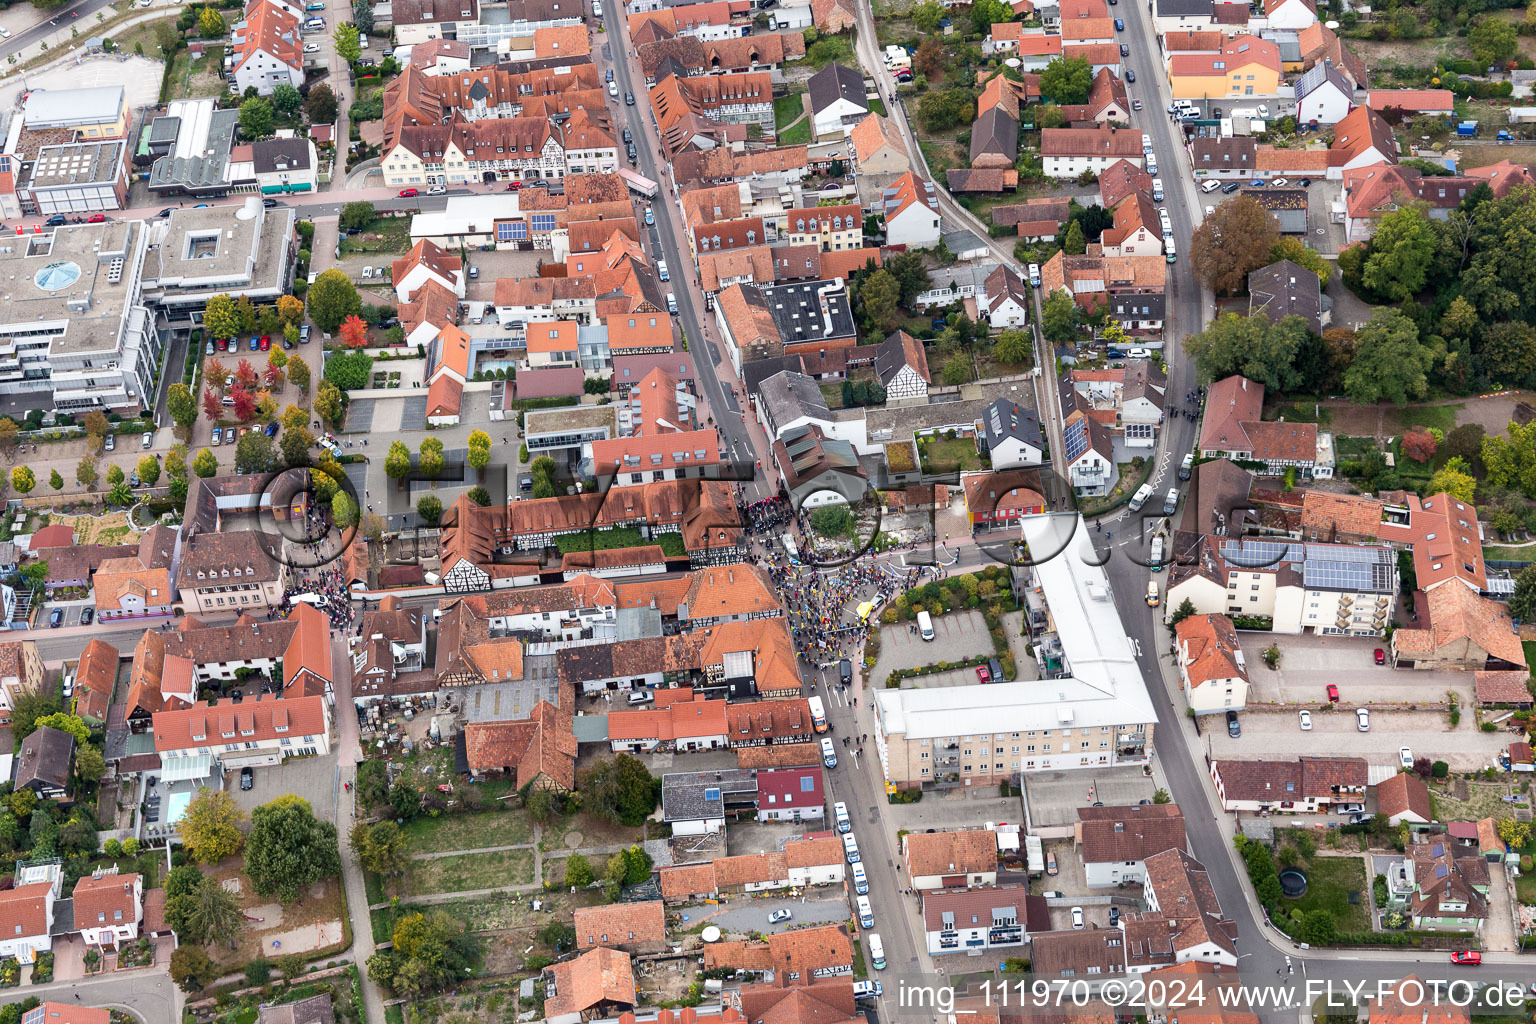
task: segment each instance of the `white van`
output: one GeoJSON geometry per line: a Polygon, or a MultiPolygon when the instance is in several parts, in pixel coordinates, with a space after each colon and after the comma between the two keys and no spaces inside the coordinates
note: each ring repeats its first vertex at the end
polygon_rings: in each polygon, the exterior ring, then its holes
{"type": "Polygon", "coordinates": [[[1152,182],[1152,199],[1157,202],[1162,202],[1164,198],[1163,180],[1159,178],[1155,178],[1152,182]]]}
{"type": "Polygon", "coordinates": [[[1143,484],[1135,493],[1129,503],[1129,508],[1131,512],[1139,511],[1153,495],[1154,490],[1151,484],[1143,484]]]}
{"type": "Polygon", "coordinates": [[[931,616],[925,609],[917,614],[917,622],[922,640],[927,641],[932,641],[935,637],[931,616]]]}
{"type": "Polygon", "coordinates": [[[845,852],[845,856],[849,864],[856,864],[860,863],[860,856],[856,841],[854,834],[850,833],[843,836],[842,840],[845,852]]]}
{"type": "Polygon", "coordinates": [[[669,281],[669,271],[665,260],[660,260],[657,264],[658,276],[661,281],[669,281]]]}
{"type": "Polygon", "coordinates": [[[1150,607],[1157,607],[1160,603],[1160,595],[1156,578],[1149,580],[1146,596],[1146,604],[1150,607]]]}
{"type": "Polygon", "coordinates": [[[873,966],[877,970],[885,970],[886,962],[881,938],[878,933],[870,932],[868,936],[870,953],[873,966]]]}
{"type": "Polygon", "coordinates": [[[851,820],[845,803],[841,802],[834,803],[834,813],[837,829],[841,833],[847,833],[851,831],[851,820]]]}
{"type": "Polygon", "coordinates": [[[867,876],[863,867],[862,863],[857,862],[852,865],[852,872],[856,894],[867,894],[869,890],[867,876]]]}
{"type": "Polygon", "coordinates": [[[1172,487],[1167,491],[1163,508],[1164,515],[1172,515],[1177,509],[1179,498],[1178,487],[1172,487]]]}
{"type": "Polygon", "coordinates": [[[871,904],[867,896],[861,895],[856,897],[856,904],[860,926],[864,928],[872,928],[875,922],[871,904]]]}
{"type": "Polygon", "coordinates": [[[1161,572],[1164,568],[1165,548],[1163,534],[1154,534],[1150,550],[1149,562],[1153,573],[1161,572]]]}
{"type": "Polygon", "coordinates": [[[325,20],[321,17],[314,17],[307,20],[305,24],[305,29],[310,31],[323,30],[325,27],[325,20]]]}
{"type": "Polygon", "coordinates": [[[837,765],[837,757],[830,738],[823,737],[821,741],[821,747],[824,764],[827,768],[835,768],[837,765]]]}
{"type": "Polygon", "coordinates": [[[1191,451],[1184,456],[1179,468],[1178,475],[1179,479],[1185,480],[1189,479],[1192,473],[1193,461],[1193,454],[1191,451]]]}
{"type": "Polygon", "coordinates": [[[668,292],[666,299],[669,313],[674,314],[678,313],[678,306],[674,293],[668,292]]]}

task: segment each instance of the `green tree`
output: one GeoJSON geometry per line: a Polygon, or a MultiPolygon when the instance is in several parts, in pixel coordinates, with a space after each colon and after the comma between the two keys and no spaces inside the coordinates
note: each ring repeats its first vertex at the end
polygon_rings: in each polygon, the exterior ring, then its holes
{"type": "Polygon", "coordinates": [[[1527,387],[1536,377],[1536,331],[1527,323],[1505,320],[1488,325],[1484,330],[1480,357],[1486,373],[1504,387],[1527,387]]]}
{"type": "Polygon", "coordinates": [[[60,710],[34,718],[32,725],[33,729],[44,727],[52,728],[70,734],[78,744],[82,745],[90,741],[90,730],[80,717],[60,710]]]}
{"type": "Polygon", "coordinates": [[[1489,66],[1501,64],[1516,54],[1518,47],[1517,31],[1513,25],[1496,14],[1488,14],[1479,19],[1468,34],[1468,43],[1472,50],[1474,57],[1480,65],[1489,66]]]}
{"type": "Polygon", "coordinates": [[[159,459],[153,453],[142,457],[137,461],[136,470],[143,485],[147,487],[154,487],[161,477],[162,469],[159,459]]]}
{"type": "Polygon", "coordinates": [[[287,367],[288,380],[302,391],[308,392],[311,380],[311,370],[306,360],[298,356],[290,357],[287,367]]]}
{"type": "Polygon", "coordinates": [[[1034,353],[1032,339],[1028,331],[1020,329],[1012,329],[1001,332],[993,345],[993,356],[1000,362],[1016,365],[1029,361],[1034,353]]]}
{"type": "Polygon", "coordinates": [[[282,902],[293,902],[306,887],[341,872],[335,824],[316,818],[308,802],[297,795],[288,794],[256,808],[251,814],[251,827],[246,846],[245,867],[257,894],[264,897],[276,895],[282,902]]]}
{"type": "Polygon", "coordinates": [[[1070,255],[1080,255],[1086,252],[1086,242],[1081,225],[1078,221],[1072,220],[1069,224],[1063,243],[1063,251],[1070,255]]]}
{"type": "Polygon", "coordinates": [[[65,482],[57,467],[51,470],[49,483],[50,487],[56,491],[61,490],[64,486],[65,482]]]}
{"type": "Polygon", "coordinates": [[[1215,291],[1230,294],[1241,292],[1246,286],[1247,275],[1270,261],[1270,253],[1280,239],[1277,219],[1252,197],[1240,195],[1218,206],[1214,214],[1206,217],[1195,231],[1190,244],[1190,258],[1195,276],[1215,291]]]}
{"type": "Polygon", "coordinates": [[[1070,105],[1086,103],[1092,84],[1092,66],[1085,57],[1055,58],[1040,72],[1040,89],[1042,96],[1057,105],[1070,105]]]}
{"type": "Polygon", "coordinates": [[[376,217],[376,211],[374,205],[367,201],[353,201],[347,203],[342,209],[339,220],[340,226],[344,228],[355,229],[362,229],[368,226],[376,217]]]}
{"type": "Polygon", "coordinates": [[[1344,376],[1345,391],[1354,402],[1366,404],[1387,400],[1404,407],[1410,400],[1422,399],[1427,391],[1427,372],[1433,361],[1432,351],[1419,340],[1416,324],[1398,309],[1378,308],[1372,319],[1359,329],[1354,360],[1344,376]]]}
{"type": "Polygon", "coordinates": [[[1274,323],[1262,314],[1247,316],[1228,313],[1213,321],[1204,331],[1185,340],[1185,352],[1198,362],[1201,379],[1208,382],[1239,374],[1264,385],[1270,391],[1288,391],[1301,382],[1296,360],[1308,338],[1309,330],[1306,321],[1297,316],[1287,316],[1274,323]]]}
{"type": "Polygon", "coordinates": [[[188,386],[180,382],[170,384],[167,390],[167,409],[174,422],[185,428],[189,428],[197,421],[198,413],[196,398],[188,386]]]}
{"type": "Polygon", "coordinates": [[[360,34],[366,34],[372,32],[374,28],[374,19],[372,5],[369,0],[353,0],[354,23],[360,34]]]}
{"type": "Polygon", "coordinates": [[[214,864],[238,852],[244,841],[241,825],[246,817],[229,792],[200,787],[187,806],[179,825],[179,830],[184,848],[194,861],[204,864],[214,864]]]}
{"type": "Polygon", "coordinates": [[[218,294],[208,298],[203,321],[205,329],[215,338],[236,338],[241,332],[241,323],[234,299],[227,294],[218,294]]]}
{"type": "Polygon", "coordinates": [[[902,320],[898,304],[900,297],[900,287],[895,277],[885,270],[879,270],[865,278],[859,286],[858,295],[865,312],[881,333],[890,331],[902,320]]]}
{"type": "Polygon", "coordinates": [[[266,473],[277,467],[278,461],[275,443],[261,430],[253,429],[241,436],[237,444],[235,456],[235,466],[238,473],[266,473]]]}
{"type": "Polygon", "coordinates": [[[951,386],[957,386],[966,382],[971,378],[972,366],[970,358],[964,353],[957,353],[946,360],[941,368],[941,377],[945,384],[951,386]]]}
{"type": "Polygon", "coordinates": [[[336,53],[349,64],[355,64],[361,56],[361,49],[360,34],[357,28],[347,22],[339,22],[336,28],[333,37],[336,53]]]}
{"type": "Polygon", "coordinates": [[[345,411],[345,398],[340,388],[330,380],[322,380],[312,404],[313,411],[326,423],[333,425],[340,423],[345,411]]]}
{"type": "Polygon", "coordinates": [[[416,513],[427,527],[436,527],[440,520],[443,509],[442,503],[435,495],[427,494],[418,499],[416,507],[416,513]]]}
{"type": "Polygon", "coordinates": [[[393,948],[392,963],[379,965],[384,970],[375,970],[375,956],[368,960],[369,974],[397,994],[408,997],[420,996],[460,981],[473,970],[479,958],[479,942],[466,932],[465,924],[440,910],[405,915],[397,920],[392,936],[393,948]]]}
{"type": "Polygon", "coordinates": [[[310,450],[315,442],[315,438],[305,425],[295,428],[288,428],[283,431],[278,442],[285,463],[290,466],[299,466],[308,465],[310,458],[310,450]]]}
{"type": "Polygon", "coordinates": [[[406,848],[404,835],[395,821],[387,819],[374,823],[359,821],[354,825],[349,835],[349,842],[365,870],[384,876],[396,876],[404,873],[409,864],[410,858],[406,848]]]}
{"type": "Polygon", "coordinates": [[[343,530],[349,529],[358,523],[360,514],[357,501],[346,491],[338,491],[334,496],[331,503],[331,519],[335,526],[343,530]]]}
{"type": "Polygon", "coordinates": [[[567,887],[578,888],[583,887],[591,883],[595,879],[589,859],[580,853],[573,853],[565,860],[565,868],[564,883],[567,887]]]}
{"type": "MultiPolygon", "coordinates": [[[[183,939],[200,943],[228,945],[231,949],[236,946],[244,927],[243,911],[239,898],[224,887],[217,878],[201,875],[196,885],[187,895],[178,897],[178,915],[185,930],[182,934],[183,939]]],[[[171,900],[168,895],[167,900],[168,917],[171,900]]]]}
{"type": "Polygon", "coordinates": [[[255,140],[263,139],[271,134],[275,120],[275,112],[270,101],[257,95],[240,103],[238,118],[241,135],[246,139],[255,140]]]}
{"type": "Polygon", "coordinates": [[[418,459],[418,467],[422,474],[430,479],[435,479],[440,476],[445,467],[444,446],[441,440],[435,437],[427,437],[421,442],[418,459]]]}
{"type": "Polygon", "coordinates": [[[328,334],[334,333],[348,316],[360,314],[362,305],[354,284],[344,271],[334,268],[320,273],[306,293],[307,306],[310,318],[321,331],[328,334]]]}
{"type": "Polygon", "coordinates": [[[1307,246],[1302,239],[1288,235],[1280,238],[1270,250],[1268,262],[1272,263],[1284,260],[1290,260],[1315,274],[1322,285],[1326,285],[1332,274],[1332,266],[1317,251],[1307,246]]]}
{"type": "Polygon", "coordinates": [[[366,352],[354,350],[350,351],[333,351],[327,358],[322,375],[323,379],[334,384],[342,391],[350,391],[366,387],[369,381],[373,359],[366,352]]]}
{"type": "Polygon", "coordinates": [[[1440,333],[1447,338],[1469,340],[1473,339],[1481,326],[1476,307],[1462,295],[1457,295],[1447,306],[1441,316],[1440,325],[1440,333]]]}
{"type": "Polygon", "coordinates": [[[35,488],[36,478],[33,470],[26,466],[17,466],[12,468],[10,476],[12,487],[21,494],[25,495],[35,488]]]}
{"type": "Polygon", "coordinates": [[[190,995],[201,992],[217,975],[217,969],[205,949],[200,946],[189,944],[183,944],[175,949],[171,956],[169,967],[169,972],[172,979],[184,992],[190,995]]]}
{"type": "Polygon", "coordinates": [[[979,35],[989,35],[994,23],[1013,21],[1013,9],[1001,0],[976,0],[971,9],[972,26],[979,35]]]}
{"type": "Polygon", "coordinates": [[[1185,619],[1196,613],[1196,609],[1190,599],[1186,597],[1175,610],[1169,620],[1169,626],[1176,626],[1185,619]]]}
{"type": "Polygon", "coordinates": [[[610,758],[599,759],[589,768],[581,786],[585,808],[607,821],[637,828],[654,809],[659,796],[659,781],[653,778],[642,762],[630,755],[621,753],[610,758]]]}
{"type": "Polygon", "coordinates": [[[1466,469],[1463,459],[1453,457],[1438,471],[1430,479],[1426,492],[1430,494],[1447,493],[1452,497],[1469,504],[1475,500],[1476,480],[1466,469]]]}
{"type": "MultiPolygon", "coordinates": [[[[77,747],[74,768],[75,777],[79,782],[92,787],[99,782],[106,770],[106,764],[100,749],[93,744],[87,743],[77,747]]],[[[94,845],[94,834],[91,841],[94,845]]]]}
{"type": "Polygon", "coordinates": [[[411,454],[407,445],[401,441],[394,441],[389,445],[384,462],[384,467],[386,474],[389,478],[398,480],[407,475],[411,469],[411,454]]]}
{"type": "Polygon", "coordinates": [[[1437,247],[1437,236],[1422,204],[1407,204],[1381,217],[1377,229],[1370,242],[1361,273],[1362,283],[1374,293],[1390,301],[1399,302],[1423,290],[1437,247]]]}
{"type": "Polygon", "coordinates": [[[1536,565],[1527,565],[1516,578],[1514,591],[1508,603],[1509,614],[1515,619],[1523,623],[1536,621],[1536,565]]]}
{"type": "Polygon", "coordinates": [[[338,113],[338,101],[329,84],[322,82],[312,87],[305,99],[305,112],[311,123],[317,125],[333,124],[336,120],[338,113]]]}
{"type": "Polygon", "coordinates": [[[946,14],[944,7],[935,0],[924,0],[913,8],[909,16],[921,34],[930,36],[937,32],[946,14]]]}
{"type": "Polygon", "coordinates": [[[1077,334],[1077,328],[1079,311],[1071,295],[1059,289],[1051,292],[1043,303],[1041,317],[1041,329],[1046,339],[1054,343],[1063,344],[1074,340],[1077,334]]]}
{"type": "Polygon", "coordinates": [[[204,6],[199,11],[197,18],[199,33],[202,37],[209,39],[215,39],[224,35],[225,31],[225,23],[221,14],[213,6],[204,6]]]}
{"type": "Polygon", "coordinates": [[[478,472],[482,473],[488,467],[491,456],[491,436],[483,430],[478,429],[471,432],[467,439],[467,463],[478,472]]]}
{"type": "Polygon", "coordinates": [[[85,455],[78,461],[76,475],[77,483],[86,488],[94,488],[98,480],[97,459],[91,455],[85,455]]]}
{"type": "Polygon", "coordinates": [[[975,99],[970,90],[962,88],[951,88],[946,90],[931,91],[924,95],[918,105],[918,120],[923,128],[931,132],[939,132],[970,124],[975,118],[975,99]]]}
{"type": "Polygon", "coordinates": [[[202,448],[192,462],[192,469],[195,475],[200,478],[209,478],[217,475],[219,467],[216,456],[207,448],[202,448]]]}
{"type": "Polygon", "coordinates": [[[275,109],[285,117],[290,118],[298,114],[302,106],[303,98],[298,89],[286,81],[275,85],[272,97],[272,103],[275,109]]]}

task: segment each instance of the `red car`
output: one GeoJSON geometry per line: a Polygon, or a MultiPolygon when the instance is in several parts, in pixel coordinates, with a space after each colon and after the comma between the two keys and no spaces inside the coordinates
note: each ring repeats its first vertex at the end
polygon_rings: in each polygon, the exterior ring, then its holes
{"type": "Polygon", "coordinates": [[[87,223],[93,224],[106,222],[107,218],[104,213],[95,213],[87,218],[87,223]]]}
{"type": "Polygon", "coordinates": [[[266,351],[270,349],[270,336],[261,336],[259,344],[261,351],[266,351]]]}
{"type": "Polygon", "coordinates": [[[1451,958],[1452,962],[1458,964],[1475,966],[1481,964],[1481,954],[1477,951],[1466,950],[1453,952],[1451,958]]]}
{"type": "Polygon", "coordinates": [[[218,339],[217,345],[218,351],[228,351],[228,339],[218,339]]]}
{"type": "Polygon", "coordinates": [[[1380,648],[1376,648],[1374,652],[1374,660],[1376,665],[1386,665],[1386,655],[1384,649],[1380,648]]]}
{"type": "Polygon", "coordinates": [[[398,198],[410,198],[419,196],[419,190],[414,188],[402,189],[398,194],[398,198]]]}
{"type": "Polygon", "coordinates": [[[1327,696],[1329,701],[1336,703],[1340,701],[1340,694],[1337,686],[1331,683],[1327,685],[1327,696]]]}
{"type": "Polygon", "coordinates": [[[976,673],[980,683],[985,684],[990,682],[990,671],[986,665],[978,665],[976,668],[976,673]]]}

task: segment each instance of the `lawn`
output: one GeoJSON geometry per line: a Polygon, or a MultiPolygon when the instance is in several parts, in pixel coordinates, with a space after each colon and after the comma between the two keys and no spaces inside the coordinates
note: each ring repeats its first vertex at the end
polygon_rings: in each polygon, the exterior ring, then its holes
{"type": "Polygon", "coordinates": [[[494,888],[503,886],[527,884],[533,881],[533,851],[521,849],[488,854],[478,854],[414,861],[399,885],[399,891],[417,894],[425,894],[494,888]]]}
{"type": "Polygon", "coordinates": [[[1465,409],[1461,403],[1449,405],[1432,405],[1410,406],[1401,410],[1393,408],[1387,410],[1383,420],[1386,429],[1401,433],[1414,426],[1423,426],[1427,428],[1437,428],[1448,433],[1457,426],[1457,413],[1465,409]]]}
{"type": "Polygon", "coordinates": [[[369,253],[404,254],[410,251],[412,244],[410,233],[411,217],[376,217],[359,235],[342,235],[339,240],[339,250],[342,257],[354,254],[369,253]]]}
{"type": "Polygon", "coordinates": [[[1487,561],[1514,561],[1523,562],[1536,561],[1536,546],[1516,547],[1510,546],[1488,545],[1484,547],[1484,556],[1487,561]]]}
{"type": "Polygon", "coordinates": [[[946,170],[966,166],[966,158],[954,139],[936,139],[920,138],[918,141],[929,169],[935,178],[941,177],[946,170]]]}
{"type": "Polygon", "coordinates": [[[598,550],[607,550],[642,546],[659,545],[669,557],[681,557],[686,553],[681,535],[676,533],[661,534],[648,541],[641,538],[638,530],[630,526],[604,530],[594,530],[586,533],[562,535],[556,539],[556,545],[561,554],[570,554],[598,550]]]}
{"type": "Polygon", "coordinates": [[[1285,908],[1299,911],[1326,910],[1332,915],[1340,932],[1358,932],[1371,930],[1369,898],[1364,858],[1348,857],[1318,856],[1302,866],[1308,875],[1308,892],[1298,899],[1284,901],[1285,908]],[[1356,902],[1352,904],[1348,898],[1351,892],[1356,893],[1356,902]]]}
{"type": "Polygon", "coordinates": [[[976,449],[975,439],[958,437],[953,439],[919,438],[919,451],[925,472],[936,473],[973,470],[983,468],[983,463],[976,449]]]}
{"type": "Polygon", "coordinates": [[[208,47],[202,58],[193,58],[185,48],[175,55],[171,75],[171,87],[169,91],[169,100],[220,96],[227,90],[226,84],[217,72],[222,66],[223,46],[208,47]]]}
{"type": "Polygon", "coordinates": [[[405,825],[402,829],[409,853],[447,852],[532,843],[534,830],[526,814],[520,811],[492,811],[483,813],[419,818],[405,825]]]}
{"type": "Polygon", "coordinates": [[[812,140],[810,119],[804,119],[792,127],[778,133],[777,138],[778,145],[782,146],[802,144],[809,144],[812,140]]]}

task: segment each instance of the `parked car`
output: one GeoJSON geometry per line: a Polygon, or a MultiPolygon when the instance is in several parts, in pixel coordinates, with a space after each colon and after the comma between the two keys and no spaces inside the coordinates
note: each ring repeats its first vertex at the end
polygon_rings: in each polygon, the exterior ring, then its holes
{"type": "Polygon", "coordinates": [[[1337,685],[1329,683],[1326,689],[1328,700],[1333,703],[1338,703],[1340,700],[1340,694],[1337,685]]]}
{"type": "Polygon", "coordinates": [[[95,224],[96,223],[103,223],[107,221],[106,214],[97,212],[91,215],[87,218],[87,223],[95,224]]]}
{"type": "Polygon", "coordinates": [[[256,337],[252,337],[249,341],[249,350],[253,352],[257,351],[260,347],[260,339],[256,337]]]}
{"type": "Polygon", "coordinates": [[[1356,713],[1358,731],[1363,732],[1368,732],[1370,727],[1369,710],[1365,708],[1357,708],[1356,713]]]}
{"type": "Polygon", "coordinates": [[[236,432],[235,428],[231,427],[224,430],[224,444],[233,444],[236,440],[236,432]]]}
{"type": "Polygon", "coordinates": [[[1454,951],[1451,956],[1452,962],[1456,964],[1476,966],[1481,964],[1481,952],[1470,950],[1454,951]]]}
{"type": "Polygon", "coordinates": [[[1085,926],[1085,919],[1082,907],[1072,907],[1070,912],[1071,916],[1072,928],[1075,930],[1082,930],[1085,926]]]}
{"type": "Polygon", "coordinates": [[[1411,748],[1405,746],[1399,748],[1399,762],[1402,767],[1412,769],[1414,760],[1411,748]]]}
{"type": "Polygon", "coordinates": [[[1226,712],[1226,723],[1229,736],[1233,738],[1237,738],[1241,736],[1241,728],[1239,719],[1235,710],[1229,709],[1226,712]]]}
{"type": "Polygon", "coordinates": [[[215,351],[215,342],[212,340],[207,340],[205,348],[205,355],[212,356],[215,351]]]}
{"type": "Polygon", "coordinates": [[[431,196],[437,196],[446,194],[446,188],[442,185],[432,185],[428,187],[426,195],[431,196]]]}
{"type": "Polygon", "coordinates": [[[241,769],[240,778],[240,789],[247,792],[253,788],[253,771],[251,767],[247,766],[241,769]]]}
{"type": "Polygon", "coordinates": [[[106,437],[104,443],[104,449],[107,451],[111,451],[115,450],[115,435],[110,433],[106,437]]]}
{"type": "Polygon", "coordinates": [[[1281,177],[1273,180],[1271,184],[1276,187],[1283,187],[1289,184],[1288,178],[1281,177]]]}
{"type": "Polygon", "coordinates": [[[1112,905],[1109,909],[1108,923],[1110,928],[1118,927],[1120,914],[1119,908],[1112,905]]]}
{"type": "Polygon", "coordinates": [[[142,435],[141,442],[141,447],[144,449],[150,449],[153,445],[153,432],[146,432],[142,435]]]}
{"type": "Polygon", "coordinates": [[[1047,875],[1053,876],[1057,874],[1059,870],[1054,852],[1047,851],[1046,868],[1047,875]]]}
{"type": "Polygon", "coordinates": [[[1312,731],[1312,718],[1309,710],[1301,710],[1299,713],[1299,722],[1301,731],[1312,731]]]}
{"type": "Polygon", "coordinates": [[[1312,182],[1310,178],[1302,178],[1298,183],[1299,186],[1305,188],[1310,186],[1312,182]]]}
{"type": "Polygon", "coordinates": [[[1130,54],[1130,50],[1128,44],[1120,44],[1119,47],[1120,55],[1127,58],[1130,54]]]}
{"type": "Polygon", "coordinates": [[[978,665],[975,670],[978,679],[980,683],[985,684],[991,682],[990,671],[987,665],[978,665]]]}
{"type": "Polygon", "coordinates": [[[90,625],[94,619],[94,609],[88,606],[82,609],[80,620],[82,625],[90,625]]]}
{"type": "Polygon", "coordinates": [[[1377,665],[1385,665],[1387,661],[1385,652],[1383,648],[1376,648],[1374,651],[1374,663],[1377,665]]]}
{"type": "Polygon", "coordinates": [[[479,267],[472,265],[469,269],[469,277],[473,280],[479,278],[479,267]]]}
{"type": "Polygon", "coordinates": [[[1122,18],[1114,18],[1115,31],[1124,31],[1125,26],[1122,18]]]}
{"type": "Polygon", "coordinates": [[[415,188],[409,188],[399,191],[398,196],[400,198],[410,198],[419,196],[420,194],[419,190],[415,188]]]}
{"type": "MultiPolygon", "coordinates": [[[[1134,83],[1136,80],[1135,72],[1130,69],[1126,69],[1125,74],[1125,80],[1129,83],[1134,83]]],[[[1148,168],[1150,174],[1154,168],[1148,168]]]]}
{"type": "Polygon", "coordinates": [[[1241,188],[1241,183],[1237,182],[1230,182],[1224,185],[1223,184],[1221,191],[1225,194],[1233,194],[1241,188]]]}
{"type": "Polygon", "coordinates": [[[300,344],[308,343],[311,329],[309,324],[304,324],[300,326],[300,335],[299,340],[300,344]]]}
{"type": "Polygon", "coordinates": [[[625,102],[627,106],[635,106],[635,98],[633,92],[627,90],[624,95],[625,102]]]}
{"type": "Polygon", "coordinates": [[[770,913],[768,920],[770,924],[774,924],[791,920],[792,916],[791,910],[786,908],[781,908],[770,913]]]}

